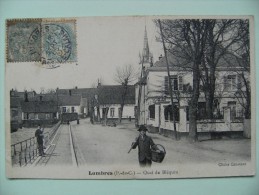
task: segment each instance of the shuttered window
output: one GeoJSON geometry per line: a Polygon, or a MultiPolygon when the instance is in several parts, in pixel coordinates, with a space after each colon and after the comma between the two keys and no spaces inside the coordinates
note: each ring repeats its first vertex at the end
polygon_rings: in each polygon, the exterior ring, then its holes
{"type": "Polygon", "coordinates": [[[224,90],[229,91],[233,91],[237,89],[238,87],[237,83],[239,83],[239,79],[237,82],[237,75],[227,75],[229,76],[224,76],[224,90]]]}
{"type": "MultiPolygon", "coordinates": [[[[183,81],[182,76],[181,76],[174,75],[170,76],[171,86],[172,84],[172,90],[175,91],[182,91],[183,89],[183,81]]],[[[168,76],[165,76],[164,80],[165,80],[164,82],[165,94],[167,94],[168,96],[169,92],[169,81],[168,76]]]]}

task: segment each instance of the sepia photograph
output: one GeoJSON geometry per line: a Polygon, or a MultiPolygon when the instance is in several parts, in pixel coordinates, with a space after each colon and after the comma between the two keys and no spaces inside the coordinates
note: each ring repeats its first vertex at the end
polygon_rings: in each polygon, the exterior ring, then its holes
{"type": "Polygon", "coordinates": [[[5,93],[6,155],[6,177],[11,178],[98,179],[146,179],[251,176],[255,175],[256,160],[255,155],[255,99],[254,22],[251,16],[183,17],[177,16],[107,16],[101,17],[50,18],[23,18],[6,20],[5,93]]]}

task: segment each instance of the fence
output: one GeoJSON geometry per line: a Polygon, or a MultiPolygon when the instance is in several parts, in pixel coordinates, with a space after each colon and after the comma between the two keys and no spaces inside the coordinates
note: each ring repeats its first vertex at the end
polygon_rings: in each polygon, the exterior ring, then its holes
{"type": "MultiPolygon", "coordinates": [[[[12,165],[15,166],[25,166],[29,163],[33,163],[36,158],[37,158],[39,154],[38,151],[38,147],[36,137],[32,137],[30,138],[12,145],[11,146],[11,155],[12,165]]],[[[53,127],[49,132],[45,133],[44,134],[44,145],[47,146],[50,142],[51,141],[60,125],[60,122],[59,122],[53,126],[53,127]]]]}

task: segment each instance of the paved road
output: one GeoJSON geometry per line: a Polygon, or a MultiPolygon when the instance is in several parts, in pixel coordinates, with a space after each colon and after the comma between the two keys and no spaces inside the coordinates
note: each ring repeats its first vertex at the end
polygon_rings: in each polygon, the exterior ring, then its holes
{"type": "MultiPolygon", "coordinates": [[[[71,127],[76,145],[76,150],[80,149],[77,156],[81,156],[82,163],[97,165],[123,164],[138,165],[137,150],[132,150],[128,155],[128,151],[132,142],[138,134],[137,130],[134,128],[134,124],[126,124],[115,127],[106,127],[99,125],[92,125],[86,120],[81,120],[80,125],[72,124],[71,127]]],[[[147,134],[152,137],[155,143],[165,146],[167,153],[163,163],[169,165],[175,164],[202,163],[213,163],[231,161],[246,161],[250,160],[250,146],[251,148],[250,140],[246,139],[236,139],[205,141],[204,142],[190,143],[186,140],[175,141],[171,138],[165,137],[158,134],[147,134]]]]}
{"type": "Polygon", "coordinates": [[[99,125],[93,125],[87,120],[81,120],[79,125],[71,124],[71,128],[75,142],[75,147],[78,154],[77,156],[83,157],[79,161],[80,165],[82,163],[89,165],[102,165],[125,164],[129,163],[132,164],[137,164],[137,152],[135,151],[128,154],[128,151],[130,147],[132,142],[138,134],[136,130],[128,130],[127,128],[119,127],[111,127],[99,125]]]}
{"type": "MultiPolygon", "coordinates": [[[[71,123],[71,132],[68,125],[61,125],[53,142],[48,149],[47,156],[40,159],[37,165],[69,165],[73,166],[90,165],[128,165],[138,165],[137,153],[137,149],[128,153],[128,151],[132,142],[138,134],[138,132],[134,127],[134,123],[120,125],[116,127],[105,127],[101,125],[93,125],[87,120],[80,120],[80,124],[78,126],[75,121],[71,123]]],[[[158,134],[147,134],[152,137],[155,143],[165,146],[167,153],[163,163],[165,165],[202,163],[235,162],[245,162],[250,160],[251,153],[250,155],[251,140],[247,139],[234,139],[212,140],[194,143],[190,143],[183,139],[179,141],[175,141],[174,139],[162,136],[158,134]]],[[[153,166],[160,165],[157,163],[153,163],[153,166]]]]}

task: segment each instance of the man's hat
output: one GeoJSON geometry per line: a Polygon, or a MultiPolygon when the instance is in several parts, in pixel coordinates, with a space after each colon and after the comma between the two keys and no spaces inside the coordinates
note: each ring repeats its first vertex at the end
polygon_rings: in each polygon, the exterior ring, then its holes
{"type": "Polygon", "coordinates": [[[148,131],[145,125],[140,125],[139,129],[137,130],[140,131],[148,131]]]}

